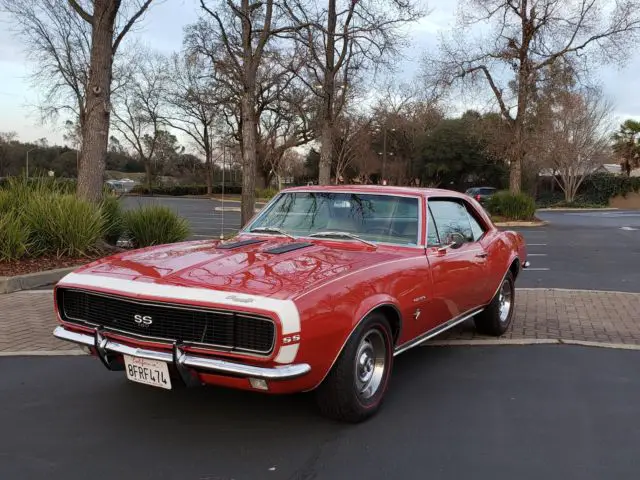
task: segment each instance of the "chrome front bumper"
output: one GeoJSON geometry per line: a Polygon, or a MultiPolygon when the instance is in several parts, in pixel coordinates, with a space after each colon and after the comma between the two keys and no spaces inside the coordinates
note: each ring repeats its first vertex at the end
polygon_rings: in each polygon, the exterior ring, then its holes
{"type": "Polygon", "coordinates": [[[199,356],[184,352],[177,344],[173,344],[173,352],[151,350],[129,346],[104,337],[97,328],[94,335],[75,332],[67,329],[63,326],[57,326],[52,334],[59,339],[69,341],[87,347],[94,347],[106,367],[110,368],[108,357],[110,352],[153,360],[157,360],[173,364],[185,381],[194,378],[188,368],[197,369],[219,374],[276,381],[293,379],[307,374],[312,368],[306,363],[285,365],[271,368],[261,367],[223,360],[199,356]]]}

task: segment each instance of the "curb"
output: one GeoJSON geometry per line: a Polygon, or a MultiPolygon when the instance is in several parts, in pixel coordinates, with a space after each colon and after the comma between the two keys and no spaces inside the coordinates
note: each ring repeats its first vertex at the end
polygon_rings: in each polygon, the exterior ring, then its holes
{"type": "Polygon", "coordinates": [[[606,211],[619,210],[619,208],[615,207],[590,208],[577,208],[573,207],[573,208],[569,207],[563,208],[565,207],[551,208],[540,208],[536,211],[552,211],[550,212],[557,211],[606,211]]]}
{"type": "Polygon", "coordinates": [[[90,355],[83,350],[77,349],[71,349],[69,350],[46,350],[16,351],[0,352],[0,357],[27,356],[77,356],[90,355]]]}
{"type": "Polygon", "coordinates": [[[9,277],[0,277],[0,294],[6,294],[23,290],[29,290],[38,287],[56,283],[66,275],[80,267],[80,265],[76,266],[39,272],[9,277]]]}
{"type": "MultiPolygon", "coordinates": [[[[209,199],[213,201],[217,201],[224,204],[225,203],[235,203],[240,204],[241,200],[228,199],[222,200],[221,198],[209,197],[209,199]]],[[[256,207],[258,205],[262,205],[262,206],[266,205],[267,201],[256,201],[255,203],[256,207]]]]}
{"type": "Polygon", "coordinates": [[[589,341],[556,339],[492,339],[482,340],[478,339],[460,340],[446,340],[423,343],[423,347],[436,347],[469,346],[505,346],[550,345],[566,345],[625,350],[633,350],[640,351],[640,345],[589,341]]]}
{"type": "MultiPolygon", "coordinates": [[[[215,206],[214,211],[225,212],[241,212],[241,208],[239,207],[216,207],[215,206]]],[[[253,212],[257,213],[262,210],[259,208],[255,208],[253,212]]]]}
{"type": "Polygon", "coordinates": [[[510,222],[494,222],[495,227],[538,227],[547,225],[549,223],[548,221],[530,222],[523,222],[514,221],[510,222]]]}

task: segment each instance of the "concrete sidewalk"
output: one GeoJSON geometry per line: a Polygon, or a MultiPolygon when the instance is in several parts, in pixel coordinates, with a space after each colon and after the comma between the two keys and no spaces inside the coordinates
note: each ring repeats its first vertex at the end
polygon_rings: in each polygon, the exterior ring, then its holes
{"type": "MultiPolygon", "coordinates": [[[[633,345],[640,346],[640,294],[611,292],[551,289],[517,289],[515,318],[510,329],[500,340],[505,342],[555,340],[633,345]]],[[[57,340],[51,334],[56,324],[51,291],[28,291],[0,295],[0,355],[13,353],[36,354],[40,352],[72,353],[80,351],[75,345],[57,340]]],[[[436,338],[434,342],[452,342],[488,343],[497,339],[476,334],[472,320],[436,338]]]]}

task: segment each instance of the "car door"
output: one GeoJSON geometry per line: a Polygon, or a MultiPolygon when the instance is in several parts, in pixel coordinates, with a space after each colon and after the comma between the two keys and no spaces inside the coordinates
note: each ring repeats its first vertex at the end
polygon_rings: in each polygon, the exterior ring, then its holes
{"type": "Polygon", "coordinates": [[[478,224],[473,225],[465,200],[456,198],[437,198],[428,200],[428,215],[431,217],[428,222],[427,243],[426,253],[430,266],[433,285],[432,312],[444,321],[461,316],[481,305],[484,290],[487,253],[480,241],[484,232],[478,224]],[[462,234],[463,242],[458,246],[451,246],[455,234],[462,234]]]}

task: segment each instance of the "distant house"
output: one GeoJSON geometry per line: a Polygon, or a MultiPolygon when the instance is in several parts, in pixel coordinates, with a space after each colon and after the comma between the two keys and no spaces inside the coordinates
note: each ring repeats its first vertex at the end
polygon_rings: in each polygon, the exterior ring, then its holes
{"type": "MultiPolygon", "coordinates": [[[[621,168],[620,164],[612,164],[609,163],[601,165],[592,171],[587,173],[607,173],[615,175],[623,175],[624,173],[621,168]]],[[[544,177],[553,177],[555,172],[557,176],[557,170],[555,171],[552,169],[548,168],[540,171],[539,176],[544,177]]],[[[636,177],[640,177],[640,168],[637,168],[631,171],[631,176],[636,177]]],[[[576,172],[582,176],[583,172],[576,172]]]]}

